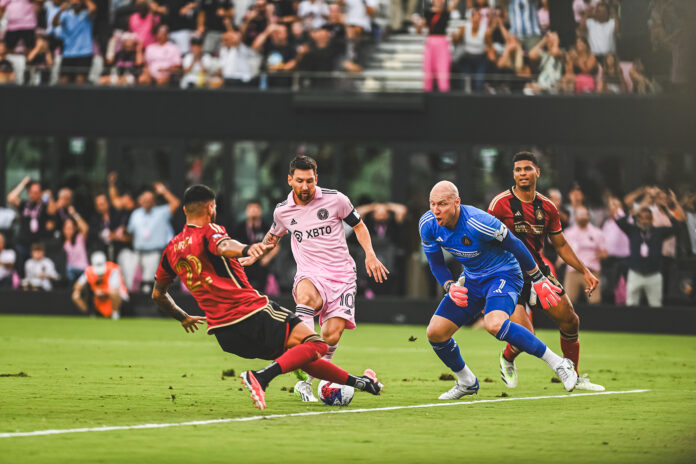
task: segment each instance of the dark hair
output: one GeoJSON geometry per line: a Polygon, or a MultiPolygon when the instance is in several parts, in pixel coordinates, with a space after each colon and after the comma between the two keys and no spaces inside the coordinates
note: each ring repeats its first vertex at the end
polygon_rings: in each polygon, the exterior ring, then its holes
{"type": "Polygon", "coordinates": [[[533,163],[534,165],[538,167],[538,161],[536,157],[533,153],[525,151],[524,151],[516,153],[513,157],[513,164],[519,161],[529,161],[533,163]]]}
{"type": "Polygon", "coordinates": [[[306,155],[298,155],[290,162],[289,169],[289,174],[291,177],[296,169],[303,170],[313,170],[315,175],[317,172],[317,164],[315,160],[311,157],[306,155]]]}
{"type": "MultiPolygon", "coordinates": [[[[73,224],[74,230],[73,236],[71,237],[70,241],[72,245],[74,245],[76,241],[77,236],[80,234],[80,231],[75,220],[71,217],[68,217],[63,223],[63,227],[64,227],[66,223],[70,222],[73,224]]],[[[63,239],[65,240],[66,238],[63,234],[63,239]]],[[[61,233],[62,235],[62,231],[61,229],[61,233]]]]}
{"type": "Polygon", "coordinates": [[[45,251],[45,247],[44,243],[40,242],[33,242],[31,246],[31,251],[39,250],[41,251],[45,251]]]}
{"type": "Polygon", "coordinates": [[[649,214],[652,218],[653,214],[652,210],[648,207],[642,207],[638,210],[637,215],[639,215],[645,213],[649,214]]]}
{"type": "Polygon", "coordinates": [[[183,201],[183,206],[187,207],[195,203],[207,203],[215,200],[216,196],[214,191],[210,188],[206,186],[201,184],[197,184],[187,188],[184,194],[183,201]]]}

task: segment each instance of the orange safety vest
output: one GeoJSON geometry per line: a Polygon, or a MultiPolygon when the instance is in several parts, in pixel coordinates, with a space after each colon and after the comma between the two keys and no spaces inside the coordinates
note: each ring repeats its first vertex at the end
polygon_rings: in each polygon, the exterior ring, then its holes
{"type": "MultiPolygon", "coordinates": [[[[110,318],[113,312],[111,300],[108,296],[104,298],[99,298],[95,295],[97,289],[104,291],[108,294],[110,290],[109,283],[110,274],[115,270],[120,270],[119,266],[112,262],[106,261],[106,271],[102,278],[95,273],[93,266],[90,265],[85,271],[86,277],[91,289],[95,294],[93,301],[96,309],[105,317],[110,318]]],[[[122,273],[121,278],[120,290],[121,294],[127,294],[127,290],[122,273]]]]}

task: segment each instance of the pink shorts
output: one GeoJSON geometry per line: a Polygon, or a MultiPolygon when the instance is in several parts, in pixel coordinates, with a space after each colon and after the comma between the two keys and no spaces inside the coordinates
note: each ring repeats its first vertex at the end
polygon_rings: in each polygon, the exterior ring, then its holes
{"type": "Polygon", "coordinates": [[[323,307],[314,315],[319,314],[319,323],[321,327],[327,319],[338,317],[346,320],[346,329],[352,330],[356,328],[355,317],[355,298],[357,290],[357,286],[355,281],[349,283],[333,281],[321,278],[316,276],[299,275],[295,277],[293,289],[293,296],[296,300],[296,289],[299,282],[305,279],[311,281],[319,293],[323,301],[323,307]]]}

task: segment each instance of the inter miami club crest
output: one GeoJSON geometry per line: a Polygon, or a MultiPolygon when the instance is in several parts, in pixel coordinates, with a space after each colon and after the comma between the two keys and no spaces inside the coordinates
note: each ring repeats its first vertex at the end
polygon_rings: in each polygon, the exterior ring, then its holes
{"type": "Polygon", "coordinates": [[[318,219],[322,220],[326,220],[327,219],[329,214],[327,210],[324,208],[322,208],[318,210],[317,215],[318,219]]]}
{"type": "Polygon", "coordinates": [[[544,220],[544,213],[542,209],[537,209],[535,214],[536,220],[540,222],[544,220]]]}
{"type": "Polygon", "coordinates": [[[472,245],[472,241],[469,237],[465,236],[460,239],[465,246],[470,246],[472,245]]]}
{"type": "Polygon", "coordinates": [[[300,231],[294,231],[293,234],[298,243],[301,243],[303,236],[302,232],[300,231]]]}

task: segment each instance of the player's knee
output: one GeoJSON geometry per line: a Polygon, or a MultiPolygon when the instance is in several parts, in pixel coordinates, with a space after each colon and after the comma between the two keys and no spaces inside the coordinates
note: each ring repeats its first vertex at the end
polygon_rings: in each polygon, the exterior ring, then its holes
{"type": "Polygon", "coordinates": [[[504,321],[497,319],[493,319],[486,318],[484,321],[484,327],[491,335],[496,336],[500,330],[504,321]]]}
{"type": "Polygon", "coordinates": [[[334,332],[323,334],[323,338],[326,343],[331,346],[336,345],[339,341],[341,337],[341,332],[339,331],[334,331],[334,332]]]}
{"type": "Polygon", "coordinates": [[[321,338],[318,334],[313,334],[303,339],[302,344],[310,345],[314,349],[316,353],[316,359],[319,359],[324,356],[328,353],[329,347],[326,341],[321,338]]]}
{"type": "Polygon", "coordinates": [[[430,324],[427,328],[426,334],[429,341],[436,343],[441,343],[447,341],[452,336],[449,336],[440,328],[435,325],[430,324]]]}
{"type": "Polygon", "coordinates": [[[321,308],[321,297],[310,293],[302,293],[297,295],[296,300],[296,304],[306,306],[315,309],[321,308]]]}

